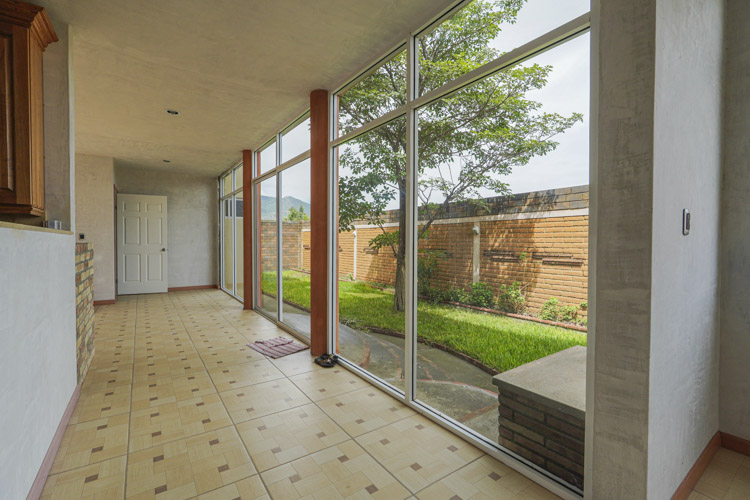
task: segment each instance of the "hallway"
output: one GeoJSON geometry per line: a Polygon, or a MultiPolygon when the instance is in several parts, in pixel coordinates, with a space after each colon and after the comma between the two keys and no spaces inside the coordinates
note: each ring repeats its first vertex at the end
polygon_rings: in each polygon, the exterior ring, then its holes
{"type": "Polygon", "coordinates": [[[117,304],[97,307],[95,318],[95,355],[41,498],[247,498],[406,498],[545,499],[557,497],[342,368],[323,370],[311,362],[307,351],[273,361],[246,347],[247,342],[288,335],[276,326],[217,289],[119,297],[117,304]]]}

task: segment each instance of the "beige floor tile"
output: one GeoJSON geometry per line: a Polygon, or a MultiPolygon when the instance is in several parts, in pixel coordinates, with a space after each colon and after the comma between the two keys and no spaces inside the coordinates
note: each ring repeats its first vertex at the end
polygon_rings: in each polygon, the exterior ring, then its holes
{"type": "Polygon", "coordinates": [[[749,482],[735,478],[730,484],[728,489],[724,497],[723,496],[723,500],[745,500],[750,499],[750,482],[749,482]]]}
{"type": "Polygon", "coordinates": [[[264,471],[350,439],[349,436],[314,404],[310,404],[238,424],[237,429],[256,466],[260,471],[264,471]]]}
{"type": "Polygon", "coordinates": [[[102,389],[108,389],[122,385],[131,385],[132,379],[133,365],[129,364],[123,365],[117,365],[88,371],[83,384],[81,390],[86,392],[93,391],[98,391],[102,389]]]}
{"type": "Polygon", "coordinates": [[[414,415],[359,437],[355,439],[372,455],[414,493],[455,471],[482,455],[481,451],[420,415],[414,415]]]}
{"type": "Polygon", "coordinates": [[[244,344],[241,346],[237,346],[213,349],[207,352],[198,352],[207,369],[211,369],[216,368],[253,361],[265,359],[263,355],[251,349],[244,344]]]}
{"type": "Polygon", "coordinates": [[[74,499],[78,500],[117,499],[123,498],[125,484],[126,462],[126,456],[116,458],[58,474],[50,475],[47,479],[41,498],[45,500],[59,499],[63,500],[74,499]]]}
{"type": "Polygon", "coordinates": [[[269,361],[287,376],[289,377],[303,373],[325,369],[314,363],[314,357],[311,355],[309,350],[292,354],[276,359],[269,359],[269,361]]]}
{"type": "Polygon", "coordinates": [[[693,490],[689,495],[686,500],[714,500],[712,498],[702,494],[693,490]]]}
{"type": "Polygon", "coordinates": [[[127,454],[129,414],[122,414],[115,416],[69,425],[66,429],[52,467],[50,473],[54,474],[89,465],[93,463],[104,461],[127,454]]]}
{"type": "Polygon", "coordinates": [[[251,476],[256,472],[245,449],[234,428],[227,427],[196,436],[167,443],[130,454],[128,458],[126,498],[141,499],[152,498],[157,494],[161,498],[188,498],[217,489],[251,476]]]}
{"type": "Polygon", "coordinates": [[[361,378],[342,368],[338,367],[333,368],[313,371],[293,376],[289,379],[302,390],[312,401],[317,401],[365,387],[370,387],[372,386],[361,378]]]}
{"type": "Polygon", "coordinates": [[[515,497],[515,500],[560,500],[560,497],[552,493],[541,486],[537,484],[532,483],[515,497]]]}
{"type": "Polygon", "coordinates": [[[411,495],[403,486],[360,447],[355,442],[350,440],[271,470],[261,473],[272,497],[282,499],[313,498],[319,499],[332,498],[358,498],[403,499],[411,495]]]}
{"type": "MultiPolygon", "coordinates": [[[[532,482],[488,455],[484,455],[480,458],[422,490],[416,496],[423,500],[460,498],[466,500],[507,500],[515,499],[517,495],[532,485],[532,482]]],[[[557,497],[547,492],[553,499],[557,497]]]]}
{"type": "Polygon", "coordinates": [[[223,392],[220,395],[231,417],[235,424],[310,403],[309,399],[293,384],[287,379],[276,380],[223,392]]]}
{"type": "Polygon", "coordinates": [[[415,412],[392,397],[371,386],[322,400],[317,403],[328,415],[350,435],[355,437],[415,414],[415,412]]]}
{"type": "Polygon", "coordinates": [[[284,378],[284,374],[271,363],[264,359],[260,359],[251,362],[210,369],[209,373],[215,385],[217,390],[221,392],[237,388],[269,381],[284,378]]]}
{"type": "Polygon", "coordinates": [[[727,453],[717,453],[714,458],[703,473],[693,489],[696,491],[712,498],[722,499],[727,492],[731,481],[734,477],[741,464],[741,461],[737,461],[733,456],[727,453]]]}
{"type": "Polygon", "coordinates": [[[231,421],[218,395],[213,393],[205,396],[137,411],[132,413],[130,431],[130,453],[171,441],[196,435],[231,425],[231,421]]]}
{"type": "Polygon", "coordinates": [[[260,477],[257,475],[239,481],[199,496],[198,500],[263,500],[270,499],[260,477]]]}
{"type": "Polygon", "coordinates": [[[130,412],[131,385],[120,385],[109,389],[89,390],[81,391],[79,399],[69,424],[74,424],[121,414],[130,412]]]}
{"type": "Polygon", "coordinates": [[[150,363],[146,363],[135,365],[133,378],[134,382],[140,382],[153,380],[162,376],[176,376],[205,370],[204,366],[199,356],[195,354],[183,354],[160,360],[154,360],[150,363]]]}
{"type": "Polygon", "coordinates": [[[183,401],[210,394],[217,393],[207,371],[198,371],[176,376],[159,378],[155,380],[133,383],[132,406],[133,411],[155,407],[163,404],[183,401]]]}

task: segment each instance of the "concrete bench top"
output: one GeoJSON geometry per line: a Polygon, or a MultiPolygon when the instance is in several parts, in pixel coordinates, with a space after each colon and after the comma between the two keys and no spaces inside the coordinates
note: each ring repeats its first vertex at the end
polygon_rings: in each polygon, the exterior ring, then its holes
{"type": "Polygon", "coordinates": [[[522,395],[528,399],[548,405],[579,419],[585,419],[586,371],[586,346],[575,346],[497,375],[493,377],[493,384],[499,388],[502,394],[503,390],[522,395]]]}

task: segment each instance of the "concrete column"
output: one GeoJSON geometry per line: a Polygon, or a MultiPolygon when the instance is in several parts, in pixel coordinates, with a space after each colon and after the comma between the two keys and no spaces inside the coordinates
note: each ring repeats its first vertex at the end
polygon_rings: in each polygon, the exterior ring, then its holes
{"type": "Polygon", "coordinates": [[[630,499],[671,498],[718,428],[716,393],[718,382],[718,338],[717,317],[720,142],[721,118],[722,2],[685,2],[681,0],[598,0],[592,6],[591,244],[590,304],[594,307],[589,323],[585,498],[630,499]],[[681,216],[683,207],[693,212],[693,228],[689,236],[682,235],[681,216]]]}
{"type": "Polygon", "coordinates": [[[254,213],[251,200],[253,171],[252,173],[252,159],[254,152],[250,150],[243,150],[243,249],[244,309],[254,309],[253,279],[252,254],[252,236],[255,226],[254,213]]]}
{"type": "Polygon", "coordinates": [[[472,231],[472,278],[474,284],[480,281],[480,246],[481,242],[480,238],[481,224],[478,222],[474,224],[472,231]]]}
{"type": "Polygon", "coordinates": [[[311,212],[310,216],[311,240],[311,353],[316,356],[327,352],[327,344],[329,300],[328,277],[333,271],[328,269],[328,214],[329,192],[328,184],[329,154],[328,135],[329,125],[328,102],[328,91],[323,89],[313,90],[310,96],[310,119],[311,141],[310,155],[311,181],[311,212]]]}

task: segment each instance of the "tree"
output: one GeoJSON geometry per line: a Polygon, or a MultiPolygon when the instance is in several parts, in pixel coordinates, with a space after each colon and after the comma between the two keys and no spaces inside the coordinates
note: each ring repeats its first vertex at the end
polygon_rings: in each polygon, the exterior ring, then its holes
{"type": "MultiPolygon", "coordinates": [[[[541,104],[528,98],[526,93],[545,86],[552,67],[531,64],[515,66],[492,75],[419,109],[418,158],[416,168],[418,179],[419,238],[425,237],[434,221],[448,210],[451,204],[464,201],[482,204],[481,189],[509,195],[510,189],[501,179],[515,167],[527,164],[534,156],[543,155],[555,149],[558,143],[551,139],[582,119],[582,114],[575,113],[568,117],[540,111],[541,104]]],[[[394,311],[404,310],[406,194],[406,121],[402,116],[357,138],[340,152],[339,205],[339,230],[350,230],[355,220],[365,220],[381,228],[382,232],[369,243],[376,248],[389,248],[396,259],[394,311]],[[387,231],[383,217],[389,204],[397,199],[399,207],[398,231],[387,231]]],[[[525,0],[482,1],[476,0],[418,41],[420,71],[418,85],[420,96],[501,55],[488,44],[497,37],[503,24],[514,22],[525,0]]],[[[340,126],[343,132],[352,130],[406,103],[406,55],[402,52],[385,63],[375,72],[339,97],[340,126]]]]}
{"type": "Polygon", "coordinates": [[[291,206],[287,215],[284,220],[289,221],[302,221],[309,220],[309,216],[305,213],[304,208],[301,204],[298,210],[291,206]]]}

